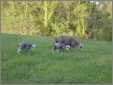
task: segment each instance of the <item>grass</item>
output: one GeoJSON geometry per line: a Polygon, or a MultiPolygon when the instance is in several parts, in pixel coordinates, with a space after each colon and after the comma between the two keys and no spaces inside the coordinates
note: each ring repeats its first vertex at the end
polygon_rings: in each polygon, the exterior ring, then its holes
{"type": "Polygon", "coordinates": [[[53,40],[52,38],[44,37],[39,37],[33,36],[35,37],[25,36],[11,35],[5,34],[1,34],[0,37],[0,46],[2,55],[1,60],[2,61],[1,68],[2,83],[111,83],[112,81],[112,42],[103,41],[85,40],[84,43],[84,48],[80,49],[74,49],[70,51],[65,51],[64,53],[52,52],[51,50],[53,42],[53,40]],[[36,43],[37,44],[37,48],[33,49],[32,53],[28,53],[18,54],[16,53],[16,49],[17,43],[18,43],[23,40],[25,40],[32,43],[36,43]]]}

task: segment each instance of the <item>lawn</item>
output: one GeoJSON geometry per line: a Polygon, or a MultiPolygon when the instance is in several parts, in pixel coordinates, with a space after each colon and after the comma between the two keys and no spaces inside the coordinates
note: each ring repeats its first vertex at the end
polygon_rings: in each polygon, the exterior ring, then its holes
{"type": "Polygon", "coordinates": [[[111,83],[112,81],[112,42],[105,41],[87,40],[84,41],[84,48],[80,49],[74,49],[70,51],[66,51],[63,53],[54,52],[50,49],[52,49],[53,39],[50,37],[46,37],[26,36],[12,35],[6,34],[2,34],[1,33],[0,38],[1,58],[1,71],[2,83],[111,83]],[[23,40],[25,40],[29,42],[34,43],[37,45],[37,48],[35,48],[29,53],[18,54],[16,53],[16,49],[17,43],[18,43],[23,40]]]}

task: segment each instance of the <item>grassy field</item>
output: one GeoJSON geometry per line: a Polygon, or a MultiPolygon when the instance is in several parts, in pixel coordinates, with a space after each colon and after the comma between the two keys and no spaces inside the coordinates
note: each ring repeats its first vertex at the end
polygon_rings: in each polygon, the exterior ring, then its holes
{"type": "Polygon", "coordinates": [[[98,41],[90,40],[84,41],[84,48],[80,49],[74,49],[70,51],[66,51],[63,53],[53,52],[51,51],[53,39],[52,38],[44,37],[34,37],[11,35],[3,34],[1,35],[0,36],[0,46],[2,55],[1,58],[2,63],[1,66],[2,83],[111,83],[112,81],[112,43],[110,42],[102,41],[98,41]],[[16,47],[18,42],[23,41],[21,40],[25,40],[32,43],[36,43],[37,44],[37,48],[33,49],[34,50],[30,53],[17,54],[16,51],[16,47]]]}

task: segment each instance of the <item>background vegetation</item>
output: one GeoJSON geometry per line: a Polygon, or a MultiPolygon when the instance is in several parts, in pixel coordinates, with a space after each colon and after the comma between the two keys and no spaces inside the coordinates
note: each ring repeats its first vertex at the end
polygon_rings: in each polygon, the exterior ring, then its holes
{"type": "Polygon", "coordinates": [[[112,40],[112,35],[111,37],[112,31],[112,2],[110,1],[100,1],[102,0],[96,1],[87,1],[83,0],[67,1],[29,1],[25,0],[27,1],[2,1],[1,5],[2,9],[1,11],[2,15],[2,28],[0,31],[3,33],[10,33],[23,34],[32,35],[55,36],[59,35],[64,34],[75,36],[77,36],[81,38],[88,38],[102,40],[112,40]]]}

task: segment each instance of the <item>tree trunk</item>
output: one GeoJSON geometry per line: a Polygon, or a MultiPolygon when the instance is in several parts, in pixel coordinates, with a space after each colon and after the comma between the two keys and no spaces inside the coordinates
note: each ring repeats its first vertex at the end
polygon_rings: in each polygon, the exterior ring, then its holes
{"type": "Polygon", "coordinates": [[[48,5],[47,1],[44,1],[44,27],[46,28],[48,25],[48,7],[47,9],[48,5]]]}

